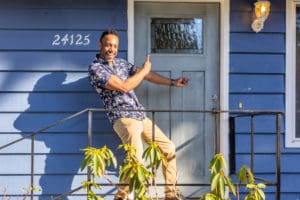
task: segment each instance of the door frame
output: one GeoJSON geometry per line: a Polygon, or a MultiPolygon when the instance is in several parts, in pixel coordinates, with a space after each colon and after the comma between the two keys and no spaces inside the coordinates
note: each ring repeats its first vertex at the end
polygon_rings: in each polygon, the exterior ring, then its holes
{"type": "MultiPolygon", "coordinates": [[[[219,76],[220,80],[219,86],[220,102],[220,110],[229,111],[229,20],[230,4],[230,0],[127,0],[127,5],[128,27],[128,49],[127,56],[129,62],[134,63],[134,3],[137,2],[187,2],[196,3],[220,3],[220,59],[220,72],[219,76]]],[[[220,151],[228,162],[229,158],[229,114],[225,112],[220,114],[220,129],[222,132],[220,135],[220,151]]]]}

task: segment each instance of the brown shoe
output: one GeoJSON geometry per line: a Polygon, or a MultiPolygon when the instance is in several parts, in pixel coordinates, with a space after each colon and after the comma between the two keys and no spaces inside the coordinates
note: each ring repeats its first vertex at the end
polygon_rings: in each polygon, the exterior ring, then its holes
{"type": "Polygon", "coordinates": [[[183,196],[181,194],[180,196],[166,197],[165,196],[165,200],[184,200],[183,196]]]}
{"type": "Polygon", "coordinates": [[[115,195],[114,200],[126,200],[120,197],[116,197],[115,195]]]}
{"type": "Polygon", "coordinates": [[[114,196],[114,200],[126,200],[128,199],[129,191],[129,187],[127,186],[123,187],[125,186],[121,187],[120,186],[117,192],[114,196]]]}
{"type": "Polygon", "coordinates": [[[184,197],[183,196],[177,188],[175,191],[170,192],[166,193],[166,195],[165,200],[184,200],[184,197]]]}

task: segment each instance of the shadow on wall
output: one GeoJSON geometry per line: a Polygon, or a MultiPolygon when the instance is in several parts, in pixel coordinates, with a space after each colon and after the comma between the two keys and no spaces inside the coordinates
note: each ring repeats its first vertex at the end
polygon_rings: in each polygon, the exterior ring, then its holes
{"type": "MultiPolygon", "coordinates": [[[[34,185],[41,188],[41,195],[39,195],[39,200],[50,199],[54,196],[67,192],[79,186],[86,177],[84,173],[80,172],[80,167],[83,157],[81,150],[87,146],[87,114],[83,114],[65,123],[52,128],[36,136],[35,139],[40,142],[35,142],[35,173],[37,174],[34,185]],[[39,186],[37,183],[39,179],[39,186]]],[[[53,72],[42,77],[37,81],[32,92],[28,95],[28,101],[29,107],[22,113],[18,117],[14,123],[15,128],[19,130],[24,135],[36,131],[49,125],[58,120],[62,119],[86,108],[101,108],[102,102],[94,90],[90,85],[88,77],[80,78],[75,81],[70,82],[66,82],[67,74],[63,72],[53,72]]],[[[100,147],[107,145],[111,150],[115,151],[120,141],[112,129],[104,113],[94,114],[93,127],[93,147],[100,147]]],[[[115,190],[110,188],[112,190],[104,191],[106,196],[115,190]]],[[[109,169],[114,173],[116,169],[109,169]]],[[[119,163],[121,158],[118,158],[119,163]]]]}

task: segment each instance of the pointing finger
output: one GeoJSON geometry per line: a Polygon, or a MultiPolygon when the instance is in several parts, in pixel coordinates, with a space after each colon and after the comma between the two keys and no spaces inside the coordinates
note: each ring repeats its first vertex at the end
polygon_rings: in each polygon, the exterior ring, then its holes
{"type": "Polygon", "coordinates": [[[150,62],[150,57],[149,53],[146,57],[145,63],[146,62],[150,62]]]}

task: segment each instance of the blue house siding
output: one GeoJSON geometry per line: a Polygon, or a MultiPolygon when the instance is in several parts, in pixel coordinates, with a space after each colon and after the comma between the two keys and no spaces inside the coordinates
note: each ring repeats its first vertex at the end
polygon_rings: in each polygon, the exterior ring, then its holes
{"type": "MultiPolygon", "coordinates": [[[[127,55],[127,2],[116,0],[88,0],[68,1],[12,0],[8,1],[0,0],[0,124],[0,146],[23,136],[88,107],[100,107],[101,103],[94,91],[89,85],[87,77],[87,66],[98,51],[97,42],[102,30],[109,28],[119,29],[121,40],[119,55],[125,59],[127,55]],[[77,33],[82,36],[79,44],[75,46],[77,33]],[[88,45],[82,45],[85,35],[90,41],[88,45]],[[67,35],[67,40],[60,40],[67,35]]],[[[240,0],[230,0],[230,96],[229,109],[237,109],[239,102],[243,102],[243,110],[285,110],[285,1],[271,0],[271,13],[262,31],[255,34],[251,29],[254,1],[240,0]]],[[[36,136],[35,157],[35,185],[41,188],[42,192],[36,192],[36,199],[50,199],[51,196],[62,193],[79,186],[85,178],[85,172],[80,172],[78,168],[83,158],[80,150],[86,146],[87,116],[83,115],[69,122],[48,130],[43,134],[36,136]]],[[[18,197],[22,196],[22,188],[30,186],[30,140],[25,140],[0,152],[0,189],[7,188],[7,195],[18,197]]],[[[255,118],[255,166],[254,171],[258,177],[275,180],[275,117],[261,116],[255,118]]],[[[287,200],[300,198],[300,152],[299,148],[288,149],[284,147],[285,128],[283,119],[282,125],[281,146],[281,199],[287,200]]],[[[245,164],[250,165],[250,118],[236,118],[236,169],[245,164]]],[[[107,143],[113,150],[120,142],[113,132],[104,114],[97,114],[94,120],[94,146],[101,146],[107,143]]],[[[275,199],[275,187],[267,187],[267,199],[275,199]]],[[[100,193],[109,194],[104,198],[110,198],[115,189],[103,187],[100,193]]],[[[72,199],[82,199],[83,191],[78,191],[72,199]]],[[[114,169],[109,169],[112,178],[116,178],[114,169]]]]}
{"type": "MultiPolygon", "coordinates": [[[[256,33],[251,30],[251,24],[254,17],[253,6],[254,1],[250,1],[230,0],[230,61],[230,109],[238,109],[238,103],[242,102],[244,110],[278,110],[285,111],[285,24],[285,1],[275,0],[271,0],[271,12],[269,17],[265,23],[264,28],[261,32],[256,33]]],[[[275,180],[275,152],[276,145],[275,141],[276,137],[275,132],[275,117],[261,116],[255,118],[255,143],[254,147],[255,157],[254,161],[255,165],[254,171],[258,177],[266,177],[270,180],[275,180]]],[[[300,178],[299,159],[300,149],[288,149],[284,147],[284,138],[285,130],[283,117],[281,132],[281,199],[287,200],[297,199],[300,197],[299,180],[300,178]]],[[[244,164],[250,165],[250,118],[241,118],[236,120],[236,169],[238,169],[244,164]]],[[[267,188],[267,199],[274,199],[274,188],[267,188]]]]}
{"type": "MultiPolygon", "coordinates": [[[[0,110],[0,146],[19,138],[27,134],[40,129],[56,121],[89,107],[101,107],[100,100],[89,83],[87,75],[87,67],[98,51],[98,40],[102,31],[108,28],[114,28],[119,31],[121,40],[119,56],[126,58],[127,52],[127,2],[118,0],[46,1],[33,0],[25,1],[13,0],[8,2],[0,0],[0,7],[0,110]]],[[[79,186],[86,177],[85,172],[80,172],[79,168],[83,157],[79,150],[87,146],[87,115],[85,114],[36,136],[35,149],[35,169],[34,185],[41,188],[42,192],[36,192],[36,199],[49,199],[53,196],[66,192],[79,186]]],[[[6,189],[6,195],[17,198],[23,195],[22,189],[30,186],[30,140],[26,139],[21,142],[0,151],[0,190],[6,189]]],[[[94,116],[93,126],[93,146],[102,146],[106,144],[111,148],[115,150],[120,141],[113,132],[104,114],[98,114],[94,116]]],[[[115,193],[113,189],[104,187],[101,192],[109,194],[115,193]]],[[[71,199],[82,199],[81,195],[86,191],[80,191],[71,199]]],[[[114,169],[110,169],[112,176],[116,173],[114,169]]]]}

